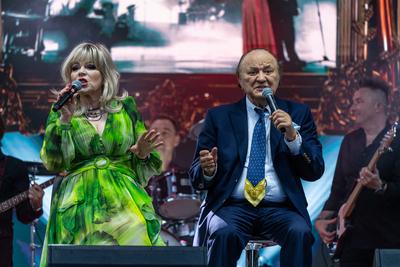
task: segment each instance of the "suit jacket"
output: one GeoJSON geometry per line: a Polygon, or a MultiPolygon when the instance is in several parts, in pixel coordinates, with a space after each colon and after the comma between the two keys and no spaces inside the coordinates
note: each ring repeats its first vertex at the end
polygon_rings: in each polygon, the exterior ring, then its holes
{"type": "MultiPolygon", "coordinates": [[[[248,145],[247,113],[245,97],[237,103],[220,106],[209,110],[206,116],[203,129],[199,136],[195,156],[189,174],[193,186],[199,190],[207,190],[207,196],[201,207],[198,229],[197,228],[194,245],[203,245],[207,235],[208,223],[213,215],[224,203],[230,196],[240,178],[244,167],[248,145]],[[199,151],[205,149],[211,150],[214,146],[218,148],[217,172],[211,181],[205,181],[199,161],[199,151]]],[[[322,156],[322,147],[317,138],[316,127],[309,108],[305,105],[278,99],[276,101],[279,108],[290,114],[293,121],[300,126],[299,132],[302,137],[302,143],[299,155],[292,155],[284,141],[282,133],[272,125],[270,129],[270,137],[271,153],[275,170],[286,194],[298,213],[302,216],[311,227],[310,219],[306,208],[307,203],[301,183],[300,177],[309,181],[314,181],[321,177],[324,171],[324,162],[322,156]]]]}

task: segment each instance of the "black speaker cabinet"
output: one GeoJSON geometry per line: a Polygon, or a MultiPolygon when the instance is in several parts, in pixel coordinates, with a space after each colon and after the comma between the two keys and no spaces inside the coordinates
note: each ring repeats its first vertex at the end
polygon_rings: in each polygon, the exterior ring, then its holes
{"type": "Polygon", "coordinates": [[[97,267],[125,267],[129,266],[136,267],[187,267],[206,267],[207,263],[207,257],[206,248],[202,247],[151,247],[129,246],[87,246],[65,245],[49,245],[48,254],[48,267],[82,267],[86,266],[97,267]]]}
{"type": "Polygon", "coordinates": [[[374,267],[396,267],[400,266],[400,249],[377,249],[375,250],[374,261],[374,267]]]}

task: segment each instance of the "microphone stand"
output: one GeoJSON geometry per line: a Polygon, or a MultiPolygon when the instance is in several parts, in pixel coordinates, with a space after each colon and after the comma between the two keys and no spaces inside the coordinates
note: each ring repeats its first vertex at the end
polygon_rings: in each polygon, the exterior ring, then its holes
{"type": "Polygon", "coordinates": [[[38,219],[34,219],[31,224],[30,227],[30,238],[31,244],[30,242],[31,256],[31,267],[35,267],[36,266],[35,261],[35,256],[36,248],[40,247],[39,245],[35,244],[36,224],[37,226],[38,219]]]}
{"type": "MultiPolygon", "coordinates": [[[[30,227],[30,240],[31,260],[31,267],[35,267],[36,265],[35,261],[36,249],[40,247],[40,245],[35,244],[36,225],[37,225],[38,221],[38,219],[35,219],[31,222],[30,227]]],[[[37,180],[36,177],[36,173],[38,173],[38,167],[36,166],[31,166],[33,167],[29,168],[30,174],[30,182],[31,184],[35,182],[37,180]]]]}
{"type": "Polygon", "coordinates": [[[317,8],[317,12],[319,24],[319,28],[322,42],[323,50],[323,55],[321,60],[317,60],[309,62],[306,63],[314,63],[331,62],[336,62],[334,61],[329,59],[327,55],[326,44],[325,40],[325,36],[323,28],[321,14],[320,9],[320,5],[319,0],[315,0],[317,8]]]}

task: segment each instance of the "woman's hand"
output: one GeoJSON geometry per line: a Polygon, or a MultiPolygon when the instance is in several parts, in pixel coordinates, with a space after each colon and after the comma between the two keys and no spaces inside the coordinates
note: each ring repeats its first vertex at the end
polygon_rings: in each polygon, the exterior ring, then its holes
{"type": "Polygon", "coordinates": [[[149,131],[142,134],[138,139],[136,143],[129,150],[133,153],[137,155],[140,159],[146,159],[150,154],[152,150],[162,145],[163,145],[163,141],[160,140],[160,133],[153,129],[149,131]]]}
{"type": "MultiPolygon", "coordinates": [[[[66,103],[60,110],[61,115],[60,120],[63,123],[68,123],[70,122],[76,107],[76,100],[77,94],[74,95],[74,96],[69,99],[66,103]]],[[[57,97],[57,102],[61,97],[61,96],[65,94],[70,91],[74,92],[75,90],[76,89],[72,89],[70,84],[67,85],[67,86],[62,89],[59,93],[57,97]]]]}

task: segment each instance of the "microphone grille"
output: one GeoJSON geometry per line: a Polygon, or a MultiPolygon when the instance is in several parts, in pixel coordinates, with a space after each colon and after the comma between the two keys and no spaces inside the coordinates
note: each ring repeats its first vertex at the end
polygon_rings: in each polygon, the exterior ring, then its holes
{"type": "Polygon", "coordinates": [[[76,80],[72,82],[71,87],[77,91],[81,89],[82,87],[82,83],[78,80],[76,80]]]}
{"type": "Polygon", "coordinates": [[[262,92],[262,95],[265,97],[272,95],[273,95],[273,92],[271,88],[269,87],[265,87],[262,92]]]}

